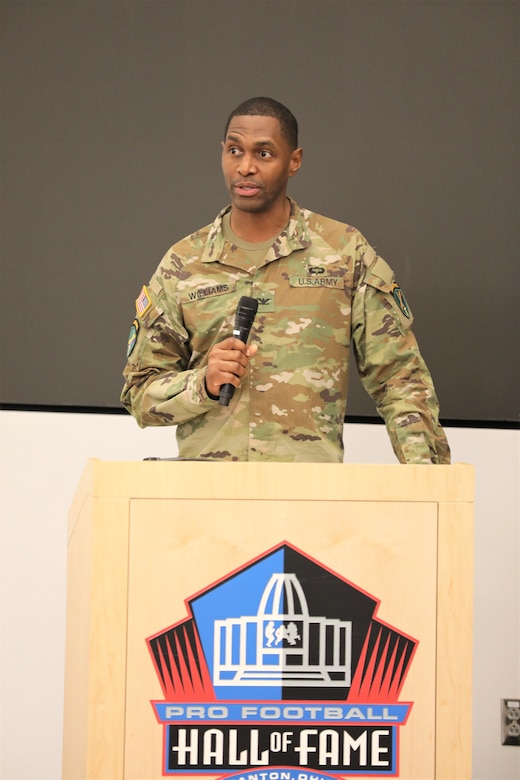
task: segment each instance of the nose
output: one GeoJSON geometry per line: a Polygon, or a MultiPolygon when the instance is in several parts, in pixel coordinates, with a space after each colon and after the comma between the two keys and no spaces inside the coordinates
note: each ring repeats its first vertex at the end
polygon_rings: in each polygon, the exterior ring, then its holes
{"type": "Polygon", "coordinates": [[[257,172],[257,169],[255,155],[252,153],[244,152],[241,156],[237,168],[237,172],[242,176],[246,176],[253,173],[257,172]]]}

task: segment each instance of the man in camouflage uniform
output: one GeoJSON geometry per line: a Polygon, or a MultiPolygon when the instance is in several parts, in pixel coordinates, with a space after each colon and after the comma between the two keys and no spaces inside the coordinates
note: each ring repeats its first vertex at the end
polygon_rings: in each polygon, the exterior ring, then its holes
{"type": "Polygon", "coordinates": [[[401,463],[450,463],[449,446],[438,420],[438,404],[432,381],[411,330],[412,314],[390,268],[355,228],[300,208],[286,193],[288,180],[301,166],[302,150],[297,147],[297,122],[287,108],[269,98],[254,98],[240,105],[229,118],[222,147],[222,167],[232,203],[211,224],[174,245],[163,258],[149,285],[144,287],[136,302],[136,316],[131,329],[122,401],[141,426],[176,425],[180,457],[220,460],[247,460],[341,462],[343,458],[342,436],[348,389],[349,349],[352,340],[359,375],[385,421],[396,456],[401,463]],[[232,335],[237,301],[244,295],[259,300],[249,346],[232,335]],[[236,390],[228,407],[218,404],[219,388],[229,382],[236,390]]]}

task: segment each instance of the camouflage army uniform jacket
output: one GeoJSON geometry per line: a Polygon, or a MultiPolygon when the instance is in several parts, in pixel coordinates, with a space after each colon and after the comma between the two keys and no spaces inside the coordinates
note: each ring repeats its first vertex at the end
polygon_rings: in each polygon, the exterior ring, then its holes
{"type": "Polygon", "coordinates": [[[390,269],[355,228],[300,208],[291,200],[291,216],[286,229],[279,234],[260,265],[248,269],[241,251],[226,240],[222,228],[223,209],[215,222],[174,245],[164,257],[150,283],[137,299],[137,314],[131,329],[122,401],[141,426],[176,425],[180,457],[226,460],[342,462],[343,458],[343,425],[347,399],[350,341],[361,379],[384,419],[396,457],[403,463],[449,463],[449,448],[438,418],[438,405],[432,381],[411,330],[412,316],[390,269]],[[250,338],[259,348],[228,408],[207,395],[204,382],[209,350],[232,333],[237,304],[242,294],[256,298],[260,303],[250,338]]]}

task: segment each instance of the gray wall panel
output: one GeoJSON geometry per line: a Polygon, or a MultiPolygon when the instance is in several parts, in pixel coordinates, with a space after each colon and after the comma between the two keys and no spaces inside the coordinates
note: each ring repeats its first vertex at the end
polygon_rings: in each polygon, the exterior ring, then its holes
{"type": "MultiPolygon", "coordinates": [[[[393,266],[416,315],[415,330],[437,386],[443,419],[497,421],[518,419],[518,181],[518,96],[519,4],[513,0],[362,0],[4,0],[1,6],[2,304],[0,309],[2,340],[1,402],[18,404],[117,407],[133,301],[170,244],[211,220],[227,199],[220,172],[220,141],[227,113],[242,99],[258,94],[270,94],[290,106],[300,123],[305,165],[290,190],[302,205],[356,225],[393,266]]],[[[355,380],[348,412],[352,415],[374,414],[373,405],[355,380]]]]}

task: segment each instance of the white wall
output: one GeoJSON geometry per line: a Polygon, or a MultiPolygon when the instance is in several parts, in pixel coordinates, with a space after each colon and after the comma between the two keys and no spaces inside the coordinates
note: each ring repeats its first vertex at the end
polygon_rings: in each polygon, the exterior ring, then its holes
{"type": "MultiPolygon", "coordinates": [[[[63,706],[66,564],[66,531],[68,507],[87,458],[94,457],[106,460],[140,460],[147,456],[170,457],[177,454],[173,429],[140,429],[128,416],[0,412],[1,546],[1,658],[0,777],[4,780],[58,780],[61,774],[61,742],[63,706]]],[[[454,462],[474,463],[476,470],[474,659],[474,780],[517,780],[520,776],[520,748],[500,745],[500,698],[520,697],[520,508],[519,496],[520,435],[515,431],[448,429],[454,462]]],[[[382,425],[348,425],[345,432],[348,462],[373,463],[395,462],[382,425]]]]}

